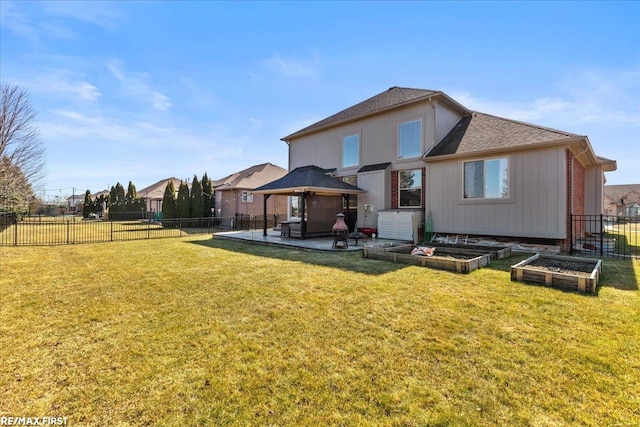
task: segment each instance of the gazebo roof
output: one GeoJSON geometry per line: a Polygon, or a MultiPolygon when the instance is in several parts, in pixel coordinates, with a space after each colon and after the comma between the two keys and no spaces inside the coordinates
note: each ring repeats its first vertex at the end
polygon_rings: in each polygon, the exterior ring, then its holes
{"type": "Polygon", "coordinates": [[[310,193],[322,195],[361,194],[366,192],[366,191],[327,174],[326,170],[314,165],[310,165],[296,168],[283,177],[257,188],[252,191],[253,194],[268,194],[295,195],[303,193],[310,193]]]}

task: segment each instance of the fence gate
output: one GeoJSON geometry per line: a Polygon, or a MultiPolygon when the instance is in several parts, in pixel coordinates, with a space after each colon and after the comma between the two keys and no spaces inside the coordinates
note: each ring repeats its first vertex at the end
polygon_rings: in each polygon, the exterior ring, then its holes
{"type": "Polygon", "coordinates": [[[570,241],[571,245],[570,253],[601,257],[619,258],[640,257],[640,217],[634,216],[575,215],[571,215],[570,241]]]}

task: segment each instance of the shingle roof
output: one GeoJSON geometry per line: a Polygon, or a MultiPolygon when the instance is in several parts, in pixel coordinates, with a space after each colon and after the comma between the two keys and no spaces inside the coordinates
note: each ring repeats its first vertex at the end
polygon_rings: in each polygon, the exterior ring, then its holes
{"type": "Polygon", "coordinates": [[[604,185],[604,193],[605,197],[618,201],[623,197],[628,196],[633,192],[640,193],[640,184],[627,184],[623,185],[604,185]]]}
{"type": "Polygon", "coordinates": [[[471,115],[463,117],[453,129],[446,135],[444,139],[429,152],[426,157],[431,158],[444,155],[461,154],[466,154],[491,150],[506,149],[565,139],[575,139],[583,136],[558,130],[499,117],[473,111],[471,115]]]}
{"type": "Polygon", "coordinates": [[[326,170],[314,165],[310,165],[296,168],[283,177],[279,179],[254,189],[254,192],[259,192],[266,193],[290,190],[292,192],[299,192],[300,189],[304,191],[325,190],[331,190],[334,194],[347,193],[364,193],[365,191],[359,188],[327,174],[326,170]]]}
{"type": "Polygon", "coordinates": [[[379,170],[383,170],[390,166],[392,162],[385,162],[387,163],[382,163],[376,164],[366,165],[362,167],[358,170],[358,173],[365,172],[375,171],[379,170]]]}
{"type": "Polygon", "coordinates": [[[443,93],[437,91],[421,89],[406,88],[394,86],[387,90],[361,102],[313,124],[283,138],[282,141],[287,141],[292,138],[317,130],[346,122],[408,103],[431,97],[443,93]]]}
{"type": "Polygon", "coordinates": [[[282,177],[287,174],[287,170],[271,163],[262,163],[264,164],[255,165],[243,170],[227,176],[219,180],[213,181],[212,185],[215,190],[250,189],[254,188],[282,177]]]}
{"type": "Polygon", "coordinates": [[[137,192],[138,196],[146,198],[150,200],[155,199],[163,199],[165,189],[171,179],[174,184],[175,190],[177,191],[182,181],[174,177],[170,177],[159,181],[138,191],[137,192]]]}

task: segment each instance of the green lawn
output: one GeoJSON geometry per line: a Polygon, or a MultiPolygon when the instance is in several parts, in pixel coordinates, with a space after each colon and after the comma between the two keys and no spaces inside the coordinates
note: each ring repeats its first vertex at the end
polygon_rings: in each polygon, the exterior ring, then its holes
{"type": "Polygon", "coordinates": [[[216,240],[207,236],[52,247],[0,247],[0,416],[67,416],[71,425],[408,425],[462,425],[601,426],[640,425],[640,261],[606,260],[597,297],[510,282],[509,265],[526,257],[522,254],[466,275],[366,259],[358,253],[316,253],[216,240]]]}

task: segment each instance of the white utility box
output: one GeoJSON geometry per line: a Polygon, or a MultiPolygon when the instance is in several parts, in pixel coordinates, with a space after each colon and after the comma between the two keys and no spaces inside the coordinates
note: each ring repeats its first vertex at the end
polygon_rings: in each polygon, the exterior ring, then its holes
{"type": "Polygon", "coordinates": [[[402,209],[386,210],[378,211],[378,238],[412,241],[417,244],[421,237],[418,232],[419,227],[424,223],[424,210],[402,209]]]}

